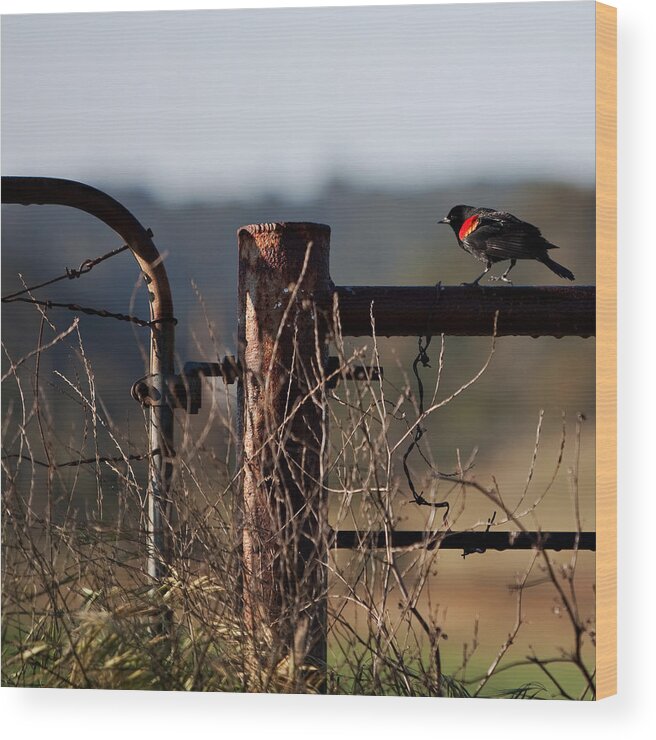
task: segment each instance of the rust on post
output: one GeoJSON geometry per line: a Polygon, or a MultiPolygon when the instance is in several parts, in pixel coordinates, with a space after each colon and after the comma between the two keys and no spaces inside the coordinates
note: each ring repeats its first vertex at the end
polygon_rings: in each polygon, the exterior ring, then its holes
{"type": "Polygon", "coordinates": [[[285,658],[308,680],[308,666],[313,666],[317,689],[323,689],[326,660],[326,606],[327,508],[323,477],[327,435],[324,371],[327,360],[326,320],[319,320],[327,305],[316,298],[330,294],[329,257],[330,227],[311,223],[280,223],[245,226],[239,230],[239,359],[242,369],[239,395],[243,467],[243,569],[244,623],[253,645],[249,669],[250,689],[267,690],[266,679],[275,665],[285,658]]]}

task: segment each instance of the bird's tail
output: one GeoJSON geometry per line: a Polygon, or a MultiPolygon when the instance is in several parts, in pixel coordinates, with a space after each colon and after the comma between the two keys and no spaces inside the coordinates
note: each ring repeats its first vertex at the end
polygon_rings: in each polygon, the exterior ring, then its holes
{"type": "Polygon", "coordinates": [[[540,261],[557,275],[562,278],[564,278],[573,281],[575,278],[574,274],[568,269],[563,266],[549,257],[545,255],[540,261]]]}

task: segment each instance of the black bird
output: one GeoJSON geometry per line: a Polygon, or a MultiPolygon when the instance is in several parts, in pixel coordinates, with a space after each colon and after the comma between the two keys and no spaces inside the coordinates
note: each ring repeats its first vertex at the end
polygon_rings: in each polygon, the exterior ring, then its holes
{"type": "Polygon", "coordinates": [[[521,220],[509,213],[486,208],[477,208],[465,205],[457,205],[450,210],[447,216],[438,222],[450,225],[455,233],[460,247],[487,265],[484,271],[473,283],[462,283],[474,287],[496,262],[510,260],[510,265],[502,276],[490,278],[510,283],[508,275],[519,259],[533,259],[542,263],[560,277],[570,280],[575,280],[572,272],[549,257],[548,250],[559,248],[545,239],[537,227],[521,220]]]}

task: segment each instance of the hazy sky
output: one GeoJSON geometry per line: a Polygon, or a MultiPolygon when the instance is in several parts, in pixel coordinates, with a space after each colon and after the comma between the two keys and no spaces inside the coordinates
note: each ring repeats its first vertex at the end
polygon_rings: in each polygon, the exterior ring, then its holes
{"type": "Polygon", "coordinates": [[[5,16],[2,20],[2,173],[57,176],[106,183],[130,182],[155,188],[168,197],[240,197],[265,191],[303,196],[335,176],[385,188],[442,184],[451,179],[523,179],[543,177],[590,183],[594,176],[594,2],[547,3],[41,15],[5,16]]]}

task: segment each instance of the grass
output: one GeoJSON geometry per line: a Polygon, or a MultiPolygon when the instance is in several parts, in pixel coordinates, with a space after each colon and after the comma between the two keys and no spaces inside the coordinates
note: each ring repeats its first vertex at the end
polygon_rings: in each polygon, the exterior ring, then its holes
{"type": "MultiPolygon", "coordinates": [[[[165,525],[173,544],[167,579],[154,584],[145,567],[145,465],[130,456],[141,430],[121,427],[104,408],[77,324],[68,333],[50,327],[44,314],[37,350],[8,370],[14,403],[8,406],[3,432],[3,572],[2,683],[13,686],[201,691],[317,692],[412,696],[590,699],[594,693],[594,604],[581,595],[579,552],[556,556],[540,549],[527,554],[515,579],[506,624],[498,636],[482,645],[475,629],[467,647],[446,635],[454,589],[438,591],[448,571],[439,549],[360,549],[308,561],[322,575],[318,580],[297,576],[299,537],[295,521],[277,522],[278,540],[261,542],[262,563],[276,574],[274,604],[249,624],[242,609],[245,584],[257,591],[259,580],[244,569],[240,551],[243,515],[235,453],[234,396],[213,397],[206,417],[180,421],[174,481],[174,513],[165,525]],[[50,407],[41,374],[40,352],[54,341],[64,343],[78,360],[76,370],[59,376],[79,416],[66,435],[50,407]],[[561,616],[548,640],[544,635],[533,651],[518,647],[527,628],[527,605],[537,583],[548,591],[561,616]],[[310,662],[309,638],[299,627],[326,600],[330,658],[325,673],[310,662]],[[90,466],[59,467],[55,461],[62,456],[95,460],[90,466]],[[214,448],[207,441],[210,433],[225,442],[214,448]]],[[[476,385],[497,352],[494,339],[470,377],[445,394],[440,387],[444,350],[442,338],[433,388],[426,388],[425,411],[408,379],[400,389],[388,380],[339,385],[329,398],[321,396],[327,464],[324,477],[331,497],[329,520],[332,528],[402,529],[409,497],[404,455],[418,428],[476,385]]],[[[563,432],[545,484],[531,483],[541,448],[542,412],[527,461],[527,483],[512,491],[502,490],[496,479],[473,475],[474,455],[467,462],[456,449],[457,470],[447,476],[440,473],[426,437],[413,454],[424,468],[421,477],[411,468],[425,501],[449,501],[448,520],[442,521],[443,510],[416,505],[427,529],[456,528],[470,517],[472,497],[497,513],[493,525],[514,529],[539,528],[539,517],[555,480],[570,487],[575,528],[581,530],[578,515],[582,417],[575,422],[573,435],[563,432]],[[570,471],[561,470],[565,447],[574,461],[570,471]]],[[[380,365],[377,344],[348,354],[338,336],[334,342],[341,365],[380,365]]],[[[277,481],[267,489],[270,515],[288,502],[275,468],[259,471],[261,481],[277,481]]],[[[305,452],[288,461],[287,429],[272,429],[269,458],[297,466],[305,452]]],[[[304,492],[309,501],[322,501],[324,483],[310,481],[304,492]]],[[[325,530],[314,543],[317,553],[328,549],[325,530]]],[[[467,529],[485,529],[487,520],[466,524],[467,529]]],[[[312,378],[323,394],[325,377],[312,378]]]]}

